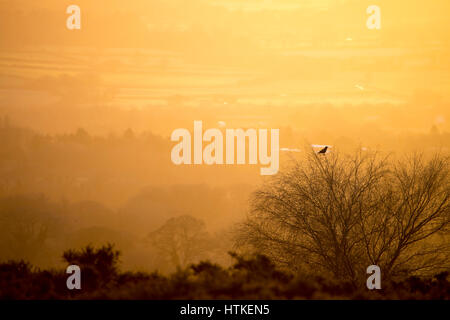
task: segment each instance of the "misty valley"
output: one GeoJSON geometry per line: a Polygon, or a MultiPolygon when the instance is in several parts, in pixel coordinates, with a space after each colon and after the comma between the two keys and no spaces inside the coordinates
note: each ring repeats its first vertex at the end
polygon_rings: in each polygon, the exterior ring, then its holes
{"type": "MultiPolygon", "coordinates": [[[[359,0],[315,0],[251,1],[191,0],[75,1],[47,0],[33,1],[1,0],[0,13],[0,300],[158,300],[179,300],[164,318],[273,316],[277,303],[239,303],[243,300],[450,300],[450,29],[448,25],[449,0],[380,0],[373,3],[359,0]],[[205,305],[191,300],[219,300],[205,305]]],[[[315,311],[335,309],[315,306],[315,311]]]]}

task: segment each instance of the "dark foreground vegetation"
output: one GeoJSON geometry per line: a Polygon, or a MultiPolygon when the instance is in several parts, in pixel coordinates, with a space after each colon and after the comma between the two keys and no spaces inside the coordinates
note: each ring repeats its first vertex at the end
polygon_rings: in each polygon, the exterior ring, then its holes
{"type": "Polygon", "coordinates": [[[122,272],[118,268],[120,254],[111,244],[97,249],[88,246],[81,250],[69,250],[64,253],[63,258],[69,264],[78,264],[81,269],[82,290],[67,290],[66,281],[69,276],[64,270],[40,270],[25,262],[12,261],[0,264],[0,299],[450,299],[449,272],[443,272],[427,278],[411,277],[398,281],[382,282],[382,289],[371,291],[365,288],[365,282],[358,287],[349,282],[291,273],[279,270],[267,257],[259,255],[251,257],[245,257],[232,253],[235,262],[228,269],[209,262],[202,262],[180,270],[166,276],[156,273],[122,272]]]}

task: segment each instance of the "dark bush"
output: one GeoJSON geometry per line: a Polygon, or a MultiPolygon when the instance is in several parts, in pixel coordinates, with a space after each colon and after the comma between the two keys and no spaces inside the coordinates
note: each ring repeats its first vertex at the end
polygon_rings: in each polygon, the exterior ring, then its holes
{"type": "Polygon", "coordinates": [[[411,277],[400,280],[382,282],[382,290],[371,291],[354,286],[351,282],[296,274],[280,270],[267,257],[259,255],[248,257],[232,254],[236,262],[228,268],[205,261],[177,271],[167,276],[156,273],[132,272],[121,272],[118,268],[118,259],[120,254],[111,244],[95,249],[91,245],[81,250],[70,250],[64,253],[64,259],[70,264],[78,264],[82,271],[82,290],[67,290],[66,285],[67,274],[62,270],[39,270],[24,261],[0,263],[0,299],[7,299],[450,299],[449,272],[443,272],[428,278],[411,277]]]}

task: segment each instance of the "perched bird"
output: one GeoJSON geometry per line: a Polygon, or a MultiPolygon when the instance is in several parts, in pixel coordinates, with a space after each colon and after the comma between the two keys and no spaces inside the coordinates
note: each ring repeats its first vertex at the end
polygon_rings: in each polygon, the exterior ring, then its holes
{"type": "Polygon", "coordinates": [[[317,153],[319,154],[326,154],[328,147],[329,146],[326,146],[317,153]]]}

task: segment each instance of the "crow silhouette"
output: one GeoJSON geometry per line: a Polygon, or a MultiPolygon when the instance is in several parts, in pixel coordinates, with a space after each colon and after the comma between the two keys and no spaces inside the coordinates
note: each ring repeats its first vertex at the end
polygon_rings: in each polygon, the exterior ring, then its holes
{"type": "Polygon", "coordinates": [[[317,153],[319,154],[325,154],[327,152],[328,146],[326,146],[317,153]]]}

